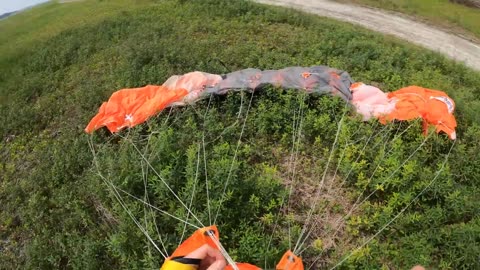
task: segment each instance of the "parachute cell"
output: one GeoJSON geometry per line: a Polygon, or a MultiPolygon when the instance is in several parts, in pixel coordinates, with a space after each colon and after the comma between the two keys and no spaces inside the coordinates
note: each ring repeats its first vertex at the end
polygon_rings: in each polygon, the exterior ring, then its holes
{"type": "Polygon", "coordinates": [[[182,102],[176,102],[171,105],[183,105],[186,103],[191,103],[199,99],[201,95],[205,90],[216,86],[223,78],[219,75],[196,71],[181,75],[175,75],[170,77],[162,86],[174,91],[177,89],[186,89],[189,93],[184,97],[182,102]]]}
{"type": "Polygon", "coordinates": [[[347,72],[335,69],[325,66],[314,66],[310,67],[290,67],[278,70],[267,70],[263,71],[251,68],[233,72],[225,75],[225,77],[218,85],[216,89],[217,93],[224,93],[229,90],[234,89],[238,90],[243,89],[255,90],[270,85],[287,89],[301,89],[311,93],[330,94],[335,96],[339,96],[346,101],[351,100],[351,94],[349,90],[349,86],[353,81],[347,72]]]}
{"type": "Polygon", "coordinates": [[[392,103],[386,94],[379,89],[375,87],[361,83],[355,83],[351,85],[352,97],[352,102],[357,112],[363,116],[363,120],[367,121],[372,118],[377,118],[389,114],[395,108],[395,104],[392,103]]]}
{"type": "Polygon", "coordinates": [[[409,120],[421,117],[424,122],[424,133],[426,134],[428,130],[428,126],[433,125],[438,133],[443,131],[452,139],[456,139],[456,134],[455,129],[457,125],[456,120],[453,114],[455,107],[455,103],[445,92],[424,88],[417,86],[409,86],[390,93],[387,95],[395,104],[395,109],[385,118],[388,120],[409,120]]]}
{"type": "Polygon", "coordinates": [[[148,85],[144,87],[128,89],[123,89],[113,93],[109,100],[101,105],[98,113],[89,123],[85,129],[88,134],[99,128],[105,126],[112,132],[116,132],[126,127],[132,127],[141,123],[162,110],[173,102],[181,100],[184,96],[188,94],[188,90],[182,89],[168,90],[170,89],[160,86],[148,85]]]}

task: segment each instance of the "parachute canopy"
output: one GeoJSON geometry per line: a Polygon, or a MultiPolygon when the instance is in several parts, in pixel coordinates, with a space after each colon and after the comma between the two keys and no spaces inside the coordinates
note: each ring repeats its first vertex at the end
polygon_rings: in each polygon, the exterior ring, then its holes
{"type": "Polygon", "coordinates": [[[360,83],[354,83],[351,87],[353,97],[351,102],[355,107],[358,113],[362,114],[365,121],[373,117],[377,118],[383,123],[394,120],[410,120],[422,117],[424,133],[426,134],[430,125],[434,126],[437,133],[444,132],[452,139],[456,139],[456,134],[455,129],[457,125],[456,120],[453,114],[455,107],[455,103],[445,92],[424,88],[417,86],[410,86],[388,93],[384,93],[378,88],[360,83]]]}
{"type": "Polygon", "coordinates": [[[196,71],[181,75],[173,75],[161,86],[149,85],[140,88],[124,89],[114,92],[108,101],[102,104],[97,115],[93,117],[85,129],[86,133],[91,133],[97,129],[105,126],[113,133],[127,127],[132,127],[145,121],[167,107],[184,105],[188,103],[193,103],[212,94],[224,94],[232,90],[241,90],[254,91],[269,85],[286,89],[296,89],[311,93],[326,94],[340,97],[347,102],[352,104],[358,113],[363,115],[363,119],[377,118],[383,123],[394,120],[409,120],[417,118],[422,118],[424,122],[424,132],[427,133],[429,124],[435,126],[437,133],[446,132],[452,140],[456,138],[455,128],[457,124],[453,113],[455,106],[454,102],[445,92],[415,86],[411,86],[389,93],[385,93],[378,88],[360,83],[355,83],[347,72],[324,66],[314,66],[310,67],[289,67],[278,70],[262,70],[251,68],[245,69],[222,75],[213,74],[196,71]]]}

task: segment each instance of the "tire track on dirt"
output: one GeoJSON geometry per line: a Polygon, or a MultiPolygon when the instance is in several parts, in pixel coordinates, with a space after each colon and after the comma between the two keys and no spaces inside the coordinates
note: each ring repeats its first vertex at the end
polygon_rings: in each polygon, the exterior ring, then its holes
{"type": "Polygon", "coordinates": [[[272,5],[292,8],[319,15],[359,25],[372,30],[397,37],[445,55],[452,59],[463,63],[467,66],[480,71],[480,45],[459,36],[445,32],[440,29],[415,21],[392,12],[352,5],[343,4],[327,0],[254,0],[257,2],[272,5]]]}

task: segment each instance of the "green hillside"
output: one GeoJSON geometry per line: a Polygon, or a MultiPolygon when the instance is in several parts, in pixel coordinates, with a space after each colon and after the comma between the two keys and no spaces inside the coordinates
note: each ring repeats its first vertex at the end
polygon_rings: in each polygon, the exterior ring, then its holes
{"type": "Polygon", "coordinates": [[[0,269],[158,269],[164,259],[137,226],[129,214],[139,222],[162,252],[172,252],[183,236],[194,232],[193,227],[152,209],[132,196],[139,198],[176,217],[201,226],[164,185],[162,178],[206,226],[216,217],[223,244],[235,260],[253,263],[271,270],[284,251],[295,246],[313,204],[312,221],[304,244],[299,243],[306,266],[314,265],[313,269],[329,269],[341,261],[340,269],[406,269],[418,263],[434,269],[477,269],[480,250],[480,121],[480,74],[435,53],[343,23],[302,13],[240,1],[144,1],[88,1],[65,4],[48,3],[0,21],[0,137],[0,269]],[[240,92],[210,98],[189,106],[166,110],[147,123],[113,136],[104,129],[87,136],[83,130],[102,102],[118,89],[163,83],[169,76],[197,70],[221,74],[244,68],[276,69],[293,66],[325,65],[348,71],[355,80],[379,86],[384,92],[410,85],[417,85],[446,91],[456,102],[458,140],[454,143],[442,134],[421,135],[421,122],[395,123],[384,126],[375,121],[364,123],[339,99],[271,88],[256,93],[240,92]],[[120,195],[125,204],[123,208],[116,195],[120,195]]]}

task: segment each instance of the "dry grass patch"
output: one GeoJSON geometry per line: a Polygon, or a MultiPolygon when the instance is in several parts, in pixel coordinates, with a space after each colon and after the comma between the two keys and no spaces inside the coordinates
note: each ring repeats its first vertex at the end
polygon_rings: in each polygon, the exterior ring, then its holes
{"type": "MultiPolygon", "coordinates": [[[[337,164],[330,163],[327,174],[323,173],[326,167],[326,159],[319,159],[314,157],[302,156],[297,156],[296,158],[288,157],[284,158],[279,169],[284,183],[287,189],[291,189],[291,194],[285,205],[283,210],[285,214],[290,215],[297,225],[306,226],[306,239],[299,251],[312,252],[318,254],[318,258],[308,256],[311,260],[306,262],[307,265],[318,259],[317,264],[326,265],[330,264],[329,255],[333,250],[351,250],[353,237],[347,230],[346,219],[347,216],[358,214],[358,208],[351,211],[354,206],[355,199],[343,180],[336,172],[336,168],[337,164]]],[[[295,244],[296,239],[293,239],[295,244]]]]}

